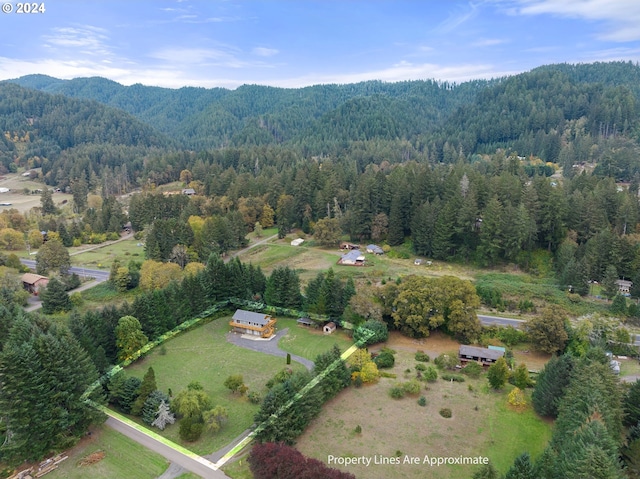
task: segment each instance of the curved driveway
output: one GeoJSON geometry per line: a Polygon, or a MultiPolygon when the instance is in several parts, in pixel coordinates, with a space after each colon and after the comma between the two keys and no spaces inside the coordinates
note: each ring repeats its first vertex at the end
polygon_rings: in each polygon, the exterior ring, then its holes
{"type": "MultiPolygon", "coordinates": [[[[286,357],[287,353],[278,347],[278,343],[281,338],[287,334],[289,328],[284,328],[276,333],[274,337],[269,340],[256,340],[243,338],[240,334],[231,332],[227,334],[227,341],[238,346],[255,351],[280,357],[286,357]]],[[[292,354],[291,355],[291,359],[304,365],[308,370],[312,370],[314,366],[314,362],[305,358],[292,354]]]]}

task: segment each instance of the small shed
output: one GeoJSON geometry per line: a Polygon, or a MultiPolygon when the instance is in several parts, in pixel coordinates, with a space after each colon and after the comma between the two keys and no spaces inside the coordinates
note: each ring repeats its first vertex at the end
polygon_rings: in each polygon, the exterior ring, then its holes
{"type": "Polygon", "coordinates": [[[360,248],[360,246],[359,245],[346,242],[342,242],[340,245],[340,249],[343,250],[355,250],[360,248]]]}
{"type": "Polygon", "coordinates": [[[196,194],[195,190],[192,188],[186,188],[182,190],[182,193],[183,195],[192,196],[196,194]]]}
{"type": "Polygon", "coordinates": [[[381,255],[385,253],[381,247],[374,244],[371,244],[367,245],[366,250],[367,252],[372,254],[381,255]]]}
{"type": "Polygon", "coordinates": [[[365,258],[361,251],[356,249],[357,250],[352,250],[345,254],[339,259],[338,264],[344,265],[359,266],[363,266],[365,262],[365,258]]]}
{"type": "Polygon", "coordinates": [[[317,324],[315,322],[308,318],[298,318],[297,320],[297,324],[301,326],[309,327],[313,327],[317,324]]]}
{"type": "Polygon", "coordinates": [[[21,278],[24,288],[29,292],[34,295],[38,295],[41,290],[47,287],[49,281],[48,277],[43,276],[33,273],[25,273],[21,278]]]}
{"type": "Polygon", "coordinates": [[[335,323],[333,322],[329,322],[323,326],[323,330],[324,334],[332,334],[337,328],[335,323]]]}
{"type": "Polygon", "coordinates": [[[459,360],[464,363],[471,361],[479,362],[483,365],[489,365],[495,363],[499,358],[504,356],[504,351],[466,345],[461,345],[459,349],[459,360]]]}
{"type": "Polygon", "coordinates": [[[300,238],[299,238],[291,241],[291,246],[297,246],[301,245],[304,241],[304,239],[300,238]]]}

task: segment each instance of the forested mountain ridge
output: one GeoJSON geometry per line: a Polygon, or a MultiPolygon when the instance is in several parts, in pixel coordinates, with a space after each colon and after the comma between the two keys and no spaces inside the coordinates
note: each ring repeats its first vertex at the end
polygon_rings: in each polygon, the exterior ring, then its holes
{"type": "MultiPolygon", "coordinates": [[[[390,115],[399,111],[405,112],[399,125],[401,131],[382,129],[383,136],[403,137],[408,135],[403,132],[417,120],[419,125],[431,127],[434,120],[441,120],[461,104],[471,102],[478,91],[493,82],[473,81],[455,85],[428,80],[392,83],[373,81],[342,85],[319,85],[295,89],[288,89],[254,85],[245,85],[234,90],[185,87],[178,90],[138,85],[126,87],[104,78],[82,78],[70,80],[61,80],[42,75],[31,75],[10,81],[25,87],[80,99],[93,100],[124,110],[178,140],[188,149],[200,149],[257,144],[278,144],[293,139],[299,144],[310,132],[320,131],[320,139],[329,138],[338,130],[344,136],[340,127],[327,129],[327,124],[354,116],[353,123],[363,125],[382,115],[384,121],[391,122],[390,115]],[[382,103],[378,100],[383,96],[387,101],[382,103]]],[[[348,140],[356,140],[378,136],[379,131],[360,127],[349,129],[348,140]]]]}
{"type": "Polygon", "coordinates": [[[32,167],[42,166],[47,184],[66,186],[69,177],[76,178],[91,170],[96,174],[100,174],[105,166],[112,168],[126,166],[134,170],[141,167],[134,164],[140,162],[144,154],[156,149],[168,150],[172,140],[123,111],[93,101],[72,99],[61,95],[51,95],[9,83],[0,83],[0,130],[3,134],[0,144],[0,166],[6,171],[14,169],[17,165],[32,167]],[[87,168],[88,163],[93,163],[93,168],[87,168]]]}
{"type": "MultiPolygon", "coordinates": [[[[477,160],[477,154],[494,154],[498,149],[561,164],[567,177],[573,174],[578,163],[597,164],[595,174],[628,181],[640,172],[638,149],[640,106],[640,67],[627,61],[578,65],[547,65],[519,75],[488,81],[471,81],[456,85],[431,81],[384,82],[374,81],[343,85],[322,85],[293,89],[246,85],[235,90],[194,88],[170,89],[137,85],[126,87],[102,78],[60,80],[36,74],[12,81],[42,91],[76,97],[64,106],[86,113],[58,115],[51,142],[45,137],[31,138],[26,153],[17,154],[10,138],[3,138],[0,147],[5,163],[28,164],[34,157],[43,162],[47,183],[64,185],[66,178],[102,176],[104,167],[115,169],[127,164],[127,184],[149,180],[158,183],[176,180],[183,169],[192,169],[198,159],[255,175],[269,164],[281,169],[313,157],[332,157],[354,162],[357,176],[370,164],[399,163],[414,160],[435,164],[477,160]],[[105,126],[95,140],[75,133],[99,124],[105,126]],[[124,109],[146,124],[121,116],[96,102],[124,109]],[[100,115],[114,119],[107,125],[104,121],[92,122],[100,115]],[[170,141],[147,125],[164,133],[170,141]],[[224,158],[213,162],[212,156],[224,158]]],[[[30,116],[24,113],[37,104],[51,104],[64,98],[31,91],[28,101],[24,90],[11,102],[9,90],[5,90],[0,122],[6,134],[30,116]]],[[[2,88],[9,88],[9,82],[1,82],[2,88]]]]}

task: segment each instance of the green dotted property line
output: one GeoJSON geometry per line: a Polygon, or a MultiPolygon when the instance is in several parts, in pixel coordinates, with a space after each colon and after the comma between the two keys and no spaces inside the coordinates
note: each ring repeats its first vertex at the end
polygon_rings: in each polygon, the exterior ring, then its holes
{"type": "Polygon", "coordinates": [[[195,460],[212,469],[217,470],[250,443],[255,435],[274,422],[281,415],[314,387],[331,372],[337,368],[341,361],[345,361],[375,333],[371,333],[350,347],[337,359],[308,383],[286,403],[266,420],[239,442],[219,460],[215,464],[193,452],[116,412],[90,399],[90,395],[100,386],[124,368],[142,356],[171,338],[209,318],[213,314],[236,302],[232,300],[227,300],[216,304],[193,319],[182,323],[172,330],[162,335],[156,340],[149,343],[132,355],[132,357],[115,366],[88,387],[80,398],[90,406],[113,418],[125,423],[139,432],[146,435],[163,444],[195,460]]]}

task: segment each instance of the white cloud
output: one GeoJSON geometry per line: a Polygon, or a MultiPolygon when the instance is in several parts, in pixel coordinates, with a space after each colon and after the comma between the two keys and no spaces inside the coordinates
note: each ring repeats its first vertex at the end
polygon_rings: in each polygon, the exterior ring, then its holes
{"type": "Polygon", "coordinates": [[[159,50],[150,54],[150,57],[171,63],[178,64],[201,64],[205,62],[225,60],[230,60],[234,57],[223,50],[217,49],[180,48],[167,48],[165,49],[159,50]]]}
{"type": "Polygon", "coordinates": [[[476,5],[470,2],[466,7],[461,7],[458,11],[451,13],[447,19],[439,24],[435,29],[436,32],[441,33],[448,33],[454,30],[469,20],[473,18],[479,13],[476,5]]]}
{"type": "Polygon", "coordinates": [[[536,15],[547,14],[563,17],[605,22],[605,30],[598,36],[604,40],[623,42],[640,40],[640,2],[635,0],[497,0],[496,3],[508,6],[512,14],[536,15]]]}
{"type": "Polygon", "coordinates": [[[92,56],[112,56],[112,51],[108,44],[109,38],[105,29],[100,28],[87,25],[79,26],[59,28],[53,28],[51,34],[43,36],[44,43],[43,46],[51,50],[55,51],[61,55],[73,57],[79,53],[92,56]]]}
{"type": "Polygon", "coordinates": [[[486,47],[498,45],[506,43],[508,43],[508,40],[502,39],[481,39],[477,41],[472,43],[471,42],[471,46],[478,47],[486,47]]]}
{"type": "Polygon", "coordinates": [[[264,47],[257,47],[252,50],[253,54],[258,56],[265,57],[270,57],[275,55],[279,53],[279,51],[275,49],[272,49],[264,47]]]}
{"type": "Polygon", "coordinates": [[[301,77],[270,81],[260,81],[261,84],[293,88],[321,84],[328,84],[332,83],[341,84],[353,83],[370,80],[378,80],[390,82],[433,79],[454,82],[462,82],[473,79],[490,79],[520,73],[520,71],[496,70],[493,65],[485,64],[475,64],[453,65],[447,66],[427,63],[417,64],[403,61],[388,68],[380,70],[340,74],[318,75],[306,75],[301,77]]]}

